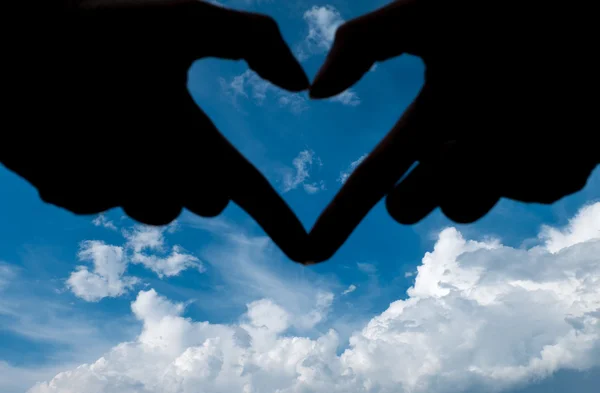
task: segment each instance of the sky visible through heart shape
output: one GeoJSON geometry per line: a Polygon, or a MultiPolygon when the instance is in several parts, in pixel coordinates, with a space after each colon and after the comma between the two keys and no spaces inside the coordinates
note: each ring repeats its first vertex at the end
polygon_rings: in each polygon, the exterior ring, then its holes
{"type": "MultiPolygon", "coordinates": [[[[0,341],[0,392],[154,393],[393,392],[466,393],[497,390],[510,393],[593,392],[600,378],[600,167],[593,174],[584,190],[551,206],[528,205],[502,200],[488,216],[472,225],[454,225],[437,210],[416,226],[400,226],[391,220],[380,202],[331,261],[306,268],[288,261],[242,210],[232,204],[218,219],[202,219],[185,212],[174,224],[161,228],[138,226],[116,209],[96,217],[77,217],[41,202],[30,185],[0,167],[0,341]]],[[[244,63],[208,59],[194,63],[189,72],[189,90],[225,136],[262,171],[309,229],[355,167],[391,127],[417,93],[423,80],[421,60],[406,56],[375,66],[358,84],[334,99],[311,102],[305,93],[293,94],[278,89],[257,77],[244,63]]],[[[330,1],[222,0],[222,5],[269,14],[277,20],[284,36],[312,80],[322,62],[340,23],[379,7],[385,1],[341,0],[330,1]]]]}

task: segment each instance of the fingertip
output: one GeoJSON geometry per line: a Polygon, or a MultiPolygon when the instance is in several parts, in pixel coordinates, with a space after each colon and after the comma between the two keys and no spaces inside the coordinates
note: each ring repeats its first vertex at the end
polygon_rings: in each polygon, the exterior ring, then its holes
{"type": "Polygon", "coordinates": [[[281,34],[277,23],[271,18],[261,18],[261,23],[256,25],[261,25],[261,32],[253,41],[246,60],[250,68],[256,72],[261,77],[279,87],[292,92],[298,92],[303,91],[309,88],[310,82],[307,75],[287,44],[281,34]]]}
{"type": "Polygon", "coordinates": [[[124,212],[131,218],[145,225],[160,226],[168,225],[180,215],[182,208],[180,205],[168,203],[163,205],[155,203],[148,204],[138,201],[124,205],[123,208],[124,212]]]}
{"type": "Polygon", "coordinates": [[[184,207],[191,212],[202,217],[208,218],[212,218],[218,216],[225,210],[229,203],[229,199],[223,195],[213,195],[209,197],[205,197],[201,199],[193,200],[189,200],[188,197],[188,202],[184,204],[184,207]]]}
{"type": "Polygon", "coordinates": [[[401,192],[396,193],[391,193],[386,198],[385,205],[390,216],[397,222],[402,225],[412,225],[416,224],[429,215],[436,208],[436,204],[432,201],[423,199],[418,202],[413,198],[408,195],[403,196],[401,192]]]}
{"type": "Polygon", "coordinates": [[[476,190],[471,190],[465,189],[461,195],[441,204],[441,209],[445,216],[457,224],[470,224],[475,222],[487,215],[498,202],[500,198],[494,194],[485,194],[477,193],[476,190]]]}
{"type": "Polygon", "coordinates": [[[272,55],[268,58],[263,58],[259,60],[248,59],[248,66],[262,78],[283,89],[293,92],[300,92],[306,90],[310,87],[310,82],[306,74],[300,65],[291,53],[280,55],[272,55]]]}

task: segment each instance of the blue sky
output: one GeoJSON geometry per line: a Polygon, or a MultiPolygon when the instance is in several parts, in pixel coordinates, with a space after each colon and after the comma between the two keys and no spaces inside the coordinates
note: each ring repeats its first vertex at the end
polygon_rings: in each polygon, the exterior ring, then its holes
{"type": "MultiPolygon", "coordinates": [[[[0,392],[61,392],[216,392],[415,392],[451,393],[489,391],[520,392],[591,392],[600,380],[600,170],[595,171],[584,190],[551,206],[529,205],[502,200],[487,217],[472,225],[452,225],[438,210],[416,226],[401,226],[392,221],[380,203],[333,258],[324,264],[304,268],[287,260],[243,211],[231,204],[219,218],[204,219],[185,213],[170,227],[152,228],[137,225],[116,209],[96,217],[78,217],[41,202],[32,186],[0,167],[0,237],[0,392]]],[[[289,94],[262,81],[242,63],[205,59],[194,64],[189,73],[189,87],[194,97],[224,134],[268,177],[308,229],[357,163],[382,138],[416,94],[422,82],[423,66],[418,58],[402,57],[376,66],[358,85],[332,100],[310,102],[305,94],[289,94]]],[[[323,60],[337,26],[344,21],[380,6],[384,1],[270,1],[230,0],[223,5],[271,14],[312,79],[323,60]]]]}

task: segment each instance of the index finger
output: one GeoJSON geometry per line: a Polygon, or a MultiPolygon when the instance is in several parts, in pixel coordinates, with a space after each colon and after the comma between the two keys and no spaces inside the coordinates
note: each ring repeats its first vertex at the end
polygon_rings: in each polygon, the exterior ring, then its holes
{"type": "MultiPolygon", "coordinates": [[[[187,98],[178,105],[187,115],[183,121],[188,123],[185,129],[195,130],[197,137],[187,137],[183,153],[178,153],[179,159],[185,164],[184,174],[187,179],[197,177],[198,161],[204,166],[200,177],[207,186],[200,193],[186,189],[185,207],[195,206],[194,211],[200,211],[206,216],[217,216],[226,206],[229,200],[233,201],[251,216],[290,260],[303,263],[307,260],[307,244],[308,236],[302,224],[290,208],[255,166],[244,157],[217,129],[210,119],[195,103],[186,89],[187,98]],[[199,129],[202,133],[198,134],[199,129]]],[[[194,190],[197,186],[191,185],[194,190]]]]}
{"type": "Polygon", "coordinates": [[[424,27],[421,22],[422,10],[425,9],[424,0],[397,0],[372,12],[349,21],[340,26],[335,34],[335,39],[324,63],[318,72],[310,89],[310,96],[317,99],[330,97],[339,94],[359,81],[365,73],[369,71],[375,62],[380,62],[407,53],[420,55],[424,31],[424,27]]]}
{"type": "Polygon", "coordinates": [[[426,86],[394,127],[359,166],[354,171],[331,202],[319,217],[309,234],[313,263],[320,262],[330,259],[343,244],[366,215],[396,184],[418,159],[426,141],[423,122],[426,102],[426,86]]]}
{"type": "Polygon", "coordinates": [[[230,199],[249,214],[290,260],[304,264],[309,259],[308,248],[308,236],[304,227],[295,214],[262,174],[245,158],[231,146],[230,154],[232,158],[232,168],[235,168],[236,175],[233,186],[229,192],[230,199]]]}

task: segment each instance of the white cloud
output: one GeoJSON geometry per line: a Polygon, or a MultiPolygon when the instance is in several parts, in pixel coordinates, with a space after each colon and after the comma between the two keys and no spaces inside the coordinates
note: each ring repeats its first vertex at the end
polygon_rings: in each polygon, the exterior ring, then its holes
{"type": "Polygon", "coordinates": [[[186,269],[194,268],[203,273],[206,269],[197,257],[187,253],[178,245],[173,246],[169,254],[165,253],[166,245],[164,233],[174,233],[178,225],[176,221],[171,225],[160,227],[141,225],[135,225],[129,230],[121,231],[126,241],[122,246],[108,245],[101,241],[94,240],[84,241],[78,256],[81,261],[92,261],[94,270],[89,270],[87,266],[79,266],[71,274],[66,283],[68,288],[77,296],[87,301],[96,302],[106,297],[119,297],[141,282],[138,278],[124,275],[129,263],[140,264],[157,274],[159,278],[176,276],[186,269]]]}
{"type": "Polygon", "coordinates": [[[307,36],[304,40],[298,47],[296,52],[300,60],[304,60],[312,55],[324,53],[330,49],[334,39],[337,28],[345,22],[338,10],[334,6],[327,5],[325,6],[314,6],[305,12],[303,16],[308,28],[307,36]]]}
{"type": "Polygon", "coordinates": [[[115,344],[135,337],[140,327],[131,325],[130,317],[115,316],[112,312],[109,317],[101,310],[82,315],[78,306],[61,300],[65,300],[62,294],[57,292],[56,282],[52,280],[40,280],[39,276],[32,274],[32,270],[11,266],[10,282],[0,291],[0,318],[4,337],[17,337],[17,342],[28,344],[19,346],[19,351],[11,354],[10,345],[7,352],[0,349],[0,393],[22,393],[38,381],[48,380],[64,369],[74,368],[82,363],[97,359],[98,355],[111,349],[115,344]],[[26,359],[35,359],[33,363],[26,359]]]}
{"type": "Polygon", "coordinates": [[[137,253],[141,252],[145,250],[152,251],[163,251],[165,241],[164,237],[165,227],[142,225],[136,225],[129,231],[123,231],[123,235],[127,241],[126,246],[137,253]]]}
{"type": "Polygon", "coordinates": [[[308,183],[307,181],[310,177],[310,171],[314,162],[315,162],[322,166],[320,158],[316,157],[314,151],[308,149],[300,152],[296,158],[295,157],[292,163],[295,170],[288,170],[283,173],[283,193],[288,192],[297,188],[301,185],[305,191],[310,194],[313,194],[326,189],[324,181],[308,183]]]}
{"type": "Polygon", "coordinates": [[[220,83],[223,94],[229,98],[234,106],[239,107],[238,99],[242,97],[246,99],[251,99],[257,106],[263,106],[269,96],[275,96],[279,107],[288,109],[295,114],[299,114],[308,109],[308,104],[306,99],[303,95],[296,93],[291,93],[279,88],[263,79],[253,71],[249,69],[243,73],[234,77],[229,82],[224,78],[220,78],[220,83]]]}
{"type": "Polygon", "coordinates": [[[88,270],[87,266],[78,266],[76,271],[72,272],[66,283],[68,288],[77,296],[87,301],[96,302],[106,297],[117,297],[123,295],[140,281],[136,278],[124,275],[127,265],[126,257],[122,247],[107,245],[103,242],[99,241],[84,241],[81,246],[78,256],[81,261],[91,261],[93,264],[93,271],[88,270]]]}
{"type": "Polygon", "coordinates": [[[345,171],[340,172],[340,175],[338,179],[338,182],[342,183],[342,184],[346,182],[346,181],[354,170],[358,167],[367,156],[367,154],[363,154],[363,155],[359,157],[356,161],[353,161],[345,171]]]}
{"type": "Polygon", "coordinates": [[[134,251],[130,257],[131,263],[140,264],[156,273],[159,278],[175,276],[187,269],[194,268],[200,272],[204,272],[205,268],[197,257],[185,252],[181,246],[177,245],[172,247],[170,254],[165,255],[165,232],[172,233],[177,229],[178,222],[174,222],[168,226],[157,227],[153,226],[137,225],[129,232],[124,231],[124,235],[127,240],[125,247],[134,251]],[[156,254],[147,254],[148,251],[152,251],[156,254]]]}
{"type": "Polygon", "coordinates": [[[210,264],[214,273],[222,278],[224,286],[227,290],[228,307],[232,304],[244,305],[249,301],[265,299],[273,299],[291,315],[289,322],[290,326],[299,331],[310,331],[317,325],[326,320],[334,299],[330,282],[324,282],[316,275],[300,265],[291,264],[283,257],[267,236],[254,236],[241,231],[225,231],[220,233],[221,241],[208,247],[203,254],[203,259],[210,264]]]}
{"type": "Polygon", "coordinates": [[[595,203],[585,207],[574,217],[570,221],[566,228],[562,230],[556,229],[548,226],[544,226],[540,235],[540,239],[545,240],[545,247],[552,252],[557,252],[571,245],[580,243],[592,239],[596,239],[600,237],[600,203],[595,203]]]}
{"type": "Polygon", "coordinates": [[[299,114],[303,112],[309,108],[307,101],[303,96],[299,94],[289,93],[284,93],[280,92],[278,102],[280,107],[284,108],[288,108],[292,113],[299,114]]]}
{"type": "Polygon", "coordinates": [[[198,258],[192,255],[185,253],[183,249],[179,246],[174,246],[170,255],[163,257],[155,255],[146,255],[142,253],[136,253],[132,255],[132,263],[138,263],[143,265],[157,274],[159,278],[175,276],[189,268],[196,268],[199,272],[203,272],[206,270],[198,258]]]}
{"type": "Polygon", "coordinates": [[[357,289],[356,285],[352,284],[347,288],[347,289],[342,292],[342,295],[346,295],[353,292],[357,289]]]}
{"type": "Polygon", "coordinates": [[[330,98],[330,101],[342,103],[343,105],[352,106],[358,106],[361,102],[359,97],[357,93],[350,89],[348,89],[334,97],[330,98]]]}
{"type": "MultiPolygon", "coordinates": [[[[336,331],[329,330],[314,338],[291,334],[290,329],[297,314],[274,297],[250,303],[239,322],[226,325],[196,322],[182,316],[183,305],[170,302],[153,291],[141,291],[131,309],[143,323],[142,331],[135,341],[119,344],[97,361],[60,374],[51,381],[32,388],[29,393],[70,392],[162,392],[176,393],[196,392],[199,386],[209,392],[265,392],[298,393],[303,392],[456,393],[471,389],[482,391],[499,391],[545,377],[560,369],[585,370],[600,363],[600,236],[576,236],[559,247],[557,241],[566,233],[588,233],[579,226],[598,222],[600,211],[596,206],[581,210],[580,219],[572,220],[568,230],[553,232],[551,244],[525,249],[506,247],[498,240],[479,242],[465,239],[454,227],[442,231],[432,251],[425,254],[407,299],[396,301],[352,336],[348,347],[338,356],[340,341],[336,331]]],[[[321,295],[320,305],[330,304],[333,295],[321,295]]]]}
{"type": "MultiPolygon", "coordinates": [[[[331,47],[335,37],[335,31],[345,22],[339,11],[334,7],[330,5],[324,6],[314,6],[305,12],[303,17],[307,25],[307,34],[305,38],[296,48],[296,56],[303,61],[314,55],[321,55],[328,51],[331,47]]],[[[361,102],[357,93],[351,89],[349,89],[329,99],[332,102],[337,102],[349,106],[358,106],[361,102]]]]}
{"type": "Polygon", "coordinates": [[[100,214],[91,222],[96,226],[101,226],[105,228],[113,230],[117,230],[116,226],[115,225],[112,221],[107,219],[104,214],[100,214]]]}
{"type": "Polygon", "coordinates": [[[326,190],[325,182],[321,180],[320,182],[316,183],[305,183],[304,182],[303,187],[306,192],[310,194],[314,194],[320,191],[326,190]]]}
{"type": "Polygon", "coordinates": [[[0,291],[9,285],[14,279],[16,275],[15,272],[15,268],[10,265],[0,261],[0,291]]]}

